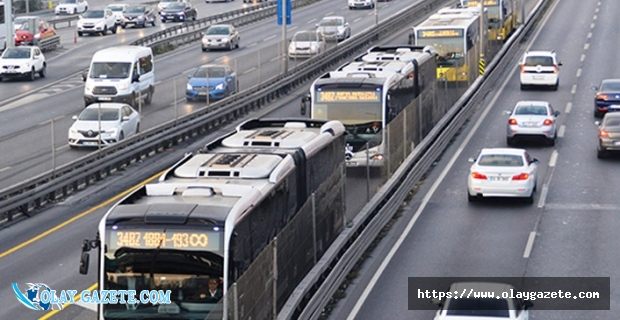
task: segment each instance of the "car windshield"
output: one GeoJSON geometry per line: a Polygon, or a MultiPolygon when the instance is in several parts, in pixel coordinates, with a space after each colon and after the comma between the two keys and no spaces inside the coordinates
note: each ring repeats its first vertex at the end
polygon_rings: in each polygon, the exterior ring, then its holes
{"type": "Polygon", "coordinates": [[[89,10],[83,14],[82,17],[85,18],[103,18],[104,16],[104,11],[102,10],[89,10]]]}
{"type": "Polygon", "coordinates": [[[201,67],[195,72],[193,76],[197,78],[221,78],[226,76],[226,72],[225,68],[221,67],[201,67]]]}
{"type": "Polygon", "coordinates": [[[92,64],[90,75],[91,78],[104,78],[108,79],[112,78],[117,79],[124,79],[129,76],[130,72],[131,63],[117,62],[97,62],[92,64]]]}
{"type": "Polygon", "coordinates": [[[32,20],[31,19],[23,18],[22,19],[18,18],[14,20],[14,26],[15,30],[33,31],[34,24],[32,20]]]}
{"type": "Polygon", "coordinates": [[[63,4],[76,4],[77,2],[77,0],[61,0],[60,3],[63,4]]]}
{"type": "Polygon", "coordinates": [[[159,2],[166,3],[172,2],[176,2],[179,0],[162,0],[159,2]]]}
{"type": "Polygon", "coordinates": [[[78,120],[85,121],[98,121],[100,116],[101,121],[115,121],[119,119],[119,109],[103,108],[87,108],[79,115],[78,120]]]}
{"type": "Polygon", "coordinates": [[[30,48],[7,48],[2,56],[2,57],[6,59],[26,59],[30,58],[30,48]]]}
{"type": "Polygon", "coordinates": [[[143,13],[145,11],[145,7],[130,7],[125,11],[128,13],[143,13]]]}
{"type": "Polygon", "coordinates": [[[523,166],[523,160],[522,156],[518,155],[498,154],[484,154],[486,155],[481,155],[478,161],[478,166],[485,166],[518,167],[523,166]]]}
{"type": "Polygon", "coordinates": [[[322,26],[340,26],[344,24],[342,19],[334,18],[332,18],[328,19],[322,19],[319,25],[322,26]]]}
{"type": "Polygon", "coordinates": [[[122,12],[124,10],[124,6],[118,5],[111,5],[107,6],[108,9],[114,12],[122,12]]]}
{"type": "Polygon", "coordinates": [[[307,42],[309,41],[314,42],[319,41],[318,35],[314,32],[299,32],[294,35],[293,40],[298,42],[300,41],[307,42]]]}
{"type": "Polygon", "coordinates": [[[208,29],[206,33],[208,35],[227,35],[230,33],[229,28],[230,27],[224,26],[213,26],[208,29]]]}
{"type": "Polygon", "coordinates": [[[539,66],[537,65],[546,66],[550,66],[554,65],[553,60],[553,58],[549,56],[527,56],[525,60],[525,66],[539,66]]]}
{"type": "Polygon", "coordinates": [[[524,105],[522,106],[518,106],[515,110],[514,114],[517,115],[547,115],[547,109],[545,106],[535,105],[524,105]]]}
{"type": "Polygon", "coordinates": [[[182,9],[186,6],[185,5],[184,3],[176,2],[177,3],[173,3],[169,5],[168,5],[167,9],[172,9],[177,10],[182,9]]]}
{"type": "Polygon", "coordinates": [[[602,83],[600,91],[620,91],[620,81],[606,81],[602,83]]]}
{"type": "Polygon", "coordinates": [[[609,116],[605,118],[603,126],[607,128],[614,127],[620,127],[620,117],[614,116],[613,117],[609,116]]]}
{"type": "Polygon", "coordinates": [[[506,318],[510,316],[507,300],[501,299],[484,299],[465,298],[461,299],[454,299],[450,300],[446,314],[448,315],[461,316],[491,317],[506,318]]]}

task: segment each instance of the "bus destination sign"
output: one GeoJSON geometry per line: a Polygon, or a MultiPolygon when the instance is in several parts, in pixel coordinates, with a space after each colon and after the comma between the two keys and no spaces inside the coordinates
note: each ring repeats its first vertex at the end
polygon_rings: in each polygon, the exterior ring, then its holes
{"type": "Polygon", "coordinates": [[[165,249],[191,250],[212,251],[221,251],[221,243],[220,238],[224,234],[221,232],[207,232],[191,230],[167,230],[163,231],[150,229],[148,230],[110,230],[109,235],[108,250],[115,250],[122,247],[145,249],[152,249],[156,248],[165,249]]]}
{"type": "MultiPolygon", "coordinates": [[[[484,6],[498,6],[498,0],[484,0],[484,6]]],[[[478,0],[469,0],[467,3],[468,7],[475,7],[480,6],[480,1],[478,0]]]]}
{"type": "Polygon", "coordinates": [[[352,90],[346,91],[318,91],[318,102],[341,102],[345,103],[350,102],[380,102],[381,98],[380,91],[358,91],[352,90]]]}
{"type": "Polygon", "coordinates": [[[433,29],[431,30],[419,30],[418,35],[419,38],[446,38],[459,37],[463,37],[463,30],[461,29],[433,29]]]}

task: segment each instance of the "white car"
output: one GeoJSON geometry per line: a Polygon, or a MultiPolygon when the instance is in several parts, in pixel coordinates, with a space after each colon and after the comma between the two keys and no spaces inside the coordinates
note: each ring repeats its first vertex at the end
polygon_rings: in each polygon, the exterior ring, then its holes
{"type": "Polygon", "coordinates": [[[289,58],[309,58],[313,56],[318,55],[325,51],[326,45],[325,41],[321,34],[319,34],[314,31],[298,31],[293,37],[289,45],[288,52],[289,58]]]}
{"type": "Polygon", "coordinates": [[[60,0],[59,4],[55,7],[55,15],[64,14],[75,14],[79,13],[86,12],[88,8],[88,3],[84,0],[60,0]]]}
{"type": "Polygon", "coordinates": [[[445,301],[434,301],[440,306],[433,320],[529,320],[529,313],[528,309],[533,305],[530,300],[525,301],[521,299],[511,298],[493,298],[496,297],[501,297],[503,293],[508,293],[516,289],[512,286],[507,284],[497,283],[468,282],[452,283],[448,292],[455,293],[457,298],[446,298],[445,301]],[[466,297],[471,292],[476,292],[479,294],[493,294],[492,298],[480,298],[466,297]]]}
{"type": "Polygon", "coordinates": [[[530,86],[543,86],[550,87],[554,90],[558,90],[560,70],[559,67],[563,64],[558,61],[555,51],[529,51],[524,54],[519,63],[520,73],[520,82],[521,90],[523,90],[530,86]]]}
{"type": "Polygon", "coordinates": [[[70,147],[86,146],[103,146],[115,143],[139,132],[139,128],[140,116],[137,111],[127,104],[121,103],[96,103],[90,105],[83,110],[79,116],[72,116],[75,121],[69,130],[68,137],[68,142],[70,147]]]}
{"type": "Polygon", "coordinates": [[[519,101],[510,114],[507,124],[507,143],[510,147],[514,144],[516,139],[523,138],[543,138],[549,145],[554,146],[557,135],[557,131],[556,120],[560,112],[554,110],[549,102],[543,101],[519,101]]]}
{"type": "Polygon", "coordinates": [[[128,6],[127,4],[111,4],[107,6],[106,5],[106,9],[112,11],[113,14],[115,18],[115,22],[117,26],[121,26],[124,25],[124,13],[128,6]]]}
{"type": "Polygon", "coordinates": [[[349,9],[353,9],[364,8],[372,9],[376,6],[375,0],[348,0],[348,5],[349,9]]]}
{"type": "Polygon", "coordinates": [[[87,33],[92,34],[97,34],[106,35],[108,31],[115,34],[117,30],[116,18],[111,10],[107,9],[101,10],[91,10],[81,15],[77,23],[77,33],[80,37],[87,33]]]}
{"type": "Polygon", "coordinates": [[[536,189],[537,179],[538,160],[530,156],[527,151],[523,149],[503,148],[483,148],[477,158],[468,159],[472,163],[467,182],[468,200],[473,201],[482,197],[521,197],[526,199],[528,203],[532,203],[536,189]]]}
{"type": "Polygon", "coordinates": [[[13,48],[7,48],[2,54],[0,58],[0,82],[6,78],[25,77],[32,82],[35,78],[37,73],[43,78],[46,74],[46,61],[44,55],[38,47],[34,46],[20,46],[13,48]]]}
{"type": "Polygon", "coordinates": [[[316,32],[322,35],[325,40],[341,41],[346,39],[351,36],[351,29],[349,24],[343,16],[327,16],[322,19],[316,26],[316,32]]]}

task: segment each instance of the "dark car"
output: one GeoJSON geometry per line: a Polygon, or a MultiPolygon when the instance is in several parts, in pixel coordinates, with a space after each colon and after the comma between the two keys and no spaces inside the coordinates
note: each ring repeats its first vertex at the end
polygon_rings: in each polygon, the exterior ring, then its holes
{"type": "Polygon", "coordinates": [[[141,6],[129,6],[123,14],[124,16],[124,22],[121,26],[124,28],[131,25],[139,27],[144,27],[149,24],[155,26],[156,16],[152,9],[146,6],[139,5],[141,6]]]}
{"type": "MultiPolygon", "coordinates": [[[[611,109],[617,108],[617,105],[620,105],[620,79],[606,79],[601,82],[600,88],[595,86],[593,88],[596,92],[594,103],[594,117],[601,117],[611,109]]],[[[613,111],[619,111],[617,110],[610,110],[613,111]]]]}
{"type": "Polygon", "coordinates": [[[195,21],[197,16],[197,10],[189,4],[185,2],[178,2],[169,4],[164,10],[160,11],[160,18],[162,22],[173,21],[180,21],[182,22],[190,19],[195,21]]]}

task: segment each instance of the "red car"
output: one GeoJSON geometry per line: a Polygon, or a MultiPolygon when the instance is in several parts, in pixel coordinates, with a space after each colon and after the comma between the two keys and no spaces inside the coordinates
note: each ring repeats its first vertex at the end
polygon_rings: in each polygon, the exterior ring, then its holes
{"type": "Polygon", "coordinates": [[[55,29],[49,25],[46,21],[39,17],[35,16],[21,16],[23,17],[18,17],[14,20],[15,32],[15,46],[24,45],[38,45],[39,41],[56,35],[55,29]]]}

